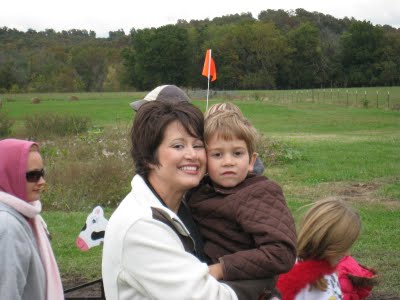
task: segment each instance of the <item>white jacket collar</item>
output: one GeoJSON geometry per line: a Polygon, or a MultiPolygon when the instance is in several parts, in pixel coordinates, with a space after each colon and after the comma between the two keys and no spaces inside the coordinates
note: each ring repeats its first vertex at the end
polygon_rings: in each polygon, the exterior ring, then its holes
{"type": "Polygon", "coordinates": [[[134,196],[136,200],[140,205],[154,207],[159,209],[163,211],[164,216],[168,218],[173,223],[175,228],[183,235],[190,236],[190,234],[188,230],[183,223],[175,213],[171,210],[163,205],[160,201],[148,186],[144,179],[139,175],[135,175],[131,182],[132,190],[131,192],[134,196]]]}

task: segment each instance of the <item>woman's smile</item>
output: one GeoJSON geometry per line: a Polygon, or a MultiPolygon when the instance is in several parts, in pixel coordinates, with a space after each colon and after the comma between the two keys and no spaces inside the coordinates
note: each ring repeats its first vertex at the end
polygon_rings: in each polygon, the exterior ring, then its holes
{"type": "Polygon", "coordinates": [[[180,199],[186,191],[198,185],[205,174],[206,168],[206,154],[203,141],[190,135],[179,122],[175,121],[168,125],[165,130],[163,139],[157,150],[159,165],[151,167],[149,174],[149,180],[152,186],[156,187],[157,192],[164,198],[172,197],[180,199]]]}

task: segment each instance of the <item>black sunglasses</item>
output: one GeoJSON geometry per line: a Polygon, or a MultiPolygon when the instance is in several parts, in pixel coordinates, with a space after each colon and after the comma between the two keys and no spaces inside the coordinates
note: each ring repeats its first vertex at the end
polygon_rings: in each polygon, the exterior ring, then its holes
{"type": "Polygon", "coordinates": [[[35,183],[39,181],[41,177],[44,177],[45,173],[44,169],[40,170],[35,170],[27,172],[26,173],[26,179],[28,182],[35,183]]]}

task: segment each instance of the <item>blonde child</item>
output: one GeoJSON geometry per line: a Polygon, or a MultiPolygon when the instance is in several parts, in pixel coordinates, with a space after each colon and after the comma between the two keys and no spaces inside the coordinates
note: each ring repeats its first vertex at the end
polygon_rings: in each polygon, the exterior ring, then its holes
{"type": "Polygon", "coordinates": [[[257,138],[257,131],[242,114],[231,110],[217,110],[210,114],[206,114],[204,135],[207,153],[207,163],[208,173],[203,182],[191,195],[188,203],[204,240],[204,251],[210,262],[210,273],[218,280],[238,280],[267,279],[269,289],[273,289],[275,278],[278,274],[287,272],[293,265],[295,260],[295,252],[296,236],[293,218],[287,206],[282,190],[279,185],[265,177],[251,173],[256,158],[255,145],[257,138]]]}
{"type": "Polygon", "coordinates": [[[348,253],[351,247],[358,237],[361,229],[361,222],[358,213],[345,202],[339,199],[333,198],[329,198],[323,200],[317,201],[308,211],[303,218],[298,236],[297,253],[298,258],[296,263],[292,270],[286,274],[280,275],[277,286],[282,295],[282,300],[341,300],[343,297],[339,283],[336,267],[341,259],[348,253]]]}

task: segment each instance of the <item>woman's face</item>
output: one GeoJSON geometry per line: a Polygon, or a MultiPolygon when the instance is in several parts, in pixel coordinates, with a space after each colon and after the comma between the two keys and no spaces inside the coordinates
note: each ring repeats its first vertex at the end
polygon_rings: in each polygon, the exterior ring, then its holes
{"type": "MultiPolygon", "coordinates": [[[[27,181],[26,189],[26,193],[27,199],[29,202],[39,200],[40,196],[40,192],[43,188],[45,183],[45,178],[41,177],[35,182],[31,182],[27,181]]],[[[30,151],[28,156],[27,167],[27,172],[34,171],[39,171],[43,170],[43,161],[39,152],[37,151],[30,151]]]]}
{"type": "Polygon", "coordinates": [[[157,150],[157,155],[160,165],[158,166],[150,165],[149,179],[156,190],[162,189],[164,194],[179,192],[185,192],[191,188],[197,186],[205,174],[206,166],[206,154],[203,141],[190,135],[178,121],[168,124],[165,130],[163,139],[157,150]]]}

